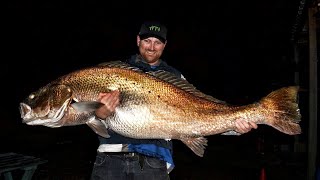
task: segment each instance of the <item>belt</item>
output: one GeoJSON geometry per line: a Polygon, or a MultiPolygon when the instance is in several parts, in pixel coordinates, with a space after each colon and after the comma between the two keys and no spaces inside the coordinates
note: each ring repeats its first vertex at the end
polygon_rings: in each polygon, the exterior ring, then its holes
{"type": "Polygon", "coordinates": [[[136,157],[141,155],[139,153],[131,152],[103,152],[104,154],[109,155],[119,156],[128,157],[136,157]]]}

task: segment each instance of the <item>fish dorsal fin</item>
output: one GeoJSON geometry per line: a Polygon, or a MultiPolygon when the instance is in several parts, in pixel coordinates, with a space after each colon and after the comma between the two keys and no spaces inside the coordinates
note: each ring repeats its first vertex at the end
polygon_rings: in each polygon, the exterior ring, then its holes
{"type": "Polygon", "coordinates": [[[134,67],[129,64],[119,60],[115,61],[111,61],[98,64],[98,66],[105,66],[113,68],[120,68],[132,70],[136,71],[143,72],[142,70],[136,67],[134,67]]]}
{"type": "Polygon", "coordinates": [[[146,73],[165,81],[181,89],[198,97],[204,98],[204,99],[218,103],[223,104],[225,104],[225,102],[217,99],[209,95],[207,95],[196,89],[196,87],[194,86],[186,80],[182,78],[178,77],[174,74],[163,70],[157,70],[159,71],[154,71],[146,72],[146,73]]]}
{"type": "MultiPolygon", "coordinates": [[[[167,82],[189,93],[198,97],[204,98],[204,99],[218,103],[225,104],[225,102],[217,99],[211,96],[205,94],[198,90],[190,83],[186,80],[176,76],[175,74],[163,70],[160,70],[156,71],[150,71],[145,73],[148,74],[162,80],[167,82]]],[[[104,66],[116,68],[122,68],[136,71],[140,72],[144,72],[142,70],[136,67],[134,67],[129,64],[119,60],[117,61],[111,61],[98,64],[98,66],[104,66]]]]}

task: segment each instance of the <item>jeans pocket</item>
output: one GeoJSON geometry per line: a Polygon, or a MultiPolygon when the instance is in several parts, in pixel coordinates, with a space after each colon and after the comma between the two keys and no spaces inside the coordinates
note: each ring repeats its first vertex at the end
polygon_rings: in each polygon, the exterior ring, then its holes
{"type": "Polygon", "coordinates": [[[94,165],[100,166],[105,162],[106,158],[106,156],[102,154],[98,153],[95,160],[94,165]]]}
{"type": "Polygon", "coordinates": [[[145,164],[151,167],[152,168],[158,168],[156,169],[162,168],[166,168],[166,162],[161,160],[157,158],[149,157],[145,157],[145,164]]]}

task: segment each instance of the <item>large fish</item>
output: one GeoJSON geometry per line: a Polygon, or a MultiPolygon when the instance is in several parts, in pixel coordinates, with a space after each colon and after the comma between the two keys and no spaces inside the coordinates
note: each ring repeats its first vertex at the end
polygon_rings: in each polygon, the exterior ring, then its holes
{"type": "Polygon", "coordinates": [[[198,90],[184,79],[178,78],[170,73],[164,71],[150,72],[145,73],[138,69],[120,61],[112,61],[93,67],[84,68],[65,75],[50,83],[31,94],[20,105],[21,118],[27,125],[41,125],[54,128],[59,127],[86,124],[98,134],[109,138],[108,131],[110,129],[122,135],[133,138],[154,139],[175,139],[180,140],[185,144],[196,154],[202,157],[207,143],[206,136],[232,131],[236,129],[235,122],[238,118],[256,123],[268,125],[285,134],[294,135],[302,133],[299,123],[301,117],[297,101],[298,86],[285,87],[274,91],[259,101],[251,104],[239,106],[231,105],[203,93],[198,90]],[[91,118],[95,108],[99,107],[100,103],[96,102],[99,92],[109,92],[116,89],[120,91],[120,104],[116,109],[114,114],[104,121],[91,118]]]}

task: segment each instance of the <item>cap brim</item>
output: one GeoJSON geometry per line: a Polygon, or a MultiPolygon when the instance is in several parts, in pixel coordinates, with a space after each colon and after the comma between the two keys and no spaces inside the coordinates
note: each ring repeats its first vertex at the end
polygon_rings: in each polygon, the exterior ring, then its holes
{"type": "Polygon", "coordinates": [[[165,43],[166,41],[166,39],[158,35],[152,34],[146,33],[148,34],[139,34],[139,36],[141,40],[146,39],[150,37],[154,37],[158,39],[162,42],[165,43]]]}

